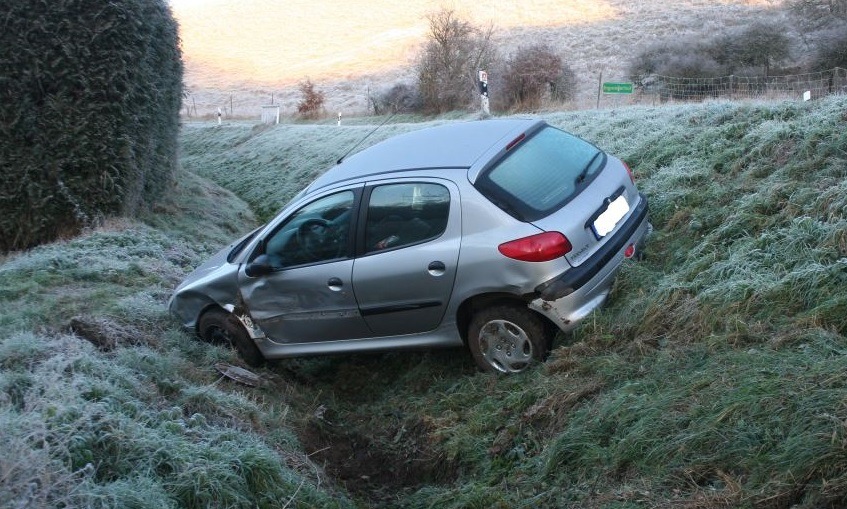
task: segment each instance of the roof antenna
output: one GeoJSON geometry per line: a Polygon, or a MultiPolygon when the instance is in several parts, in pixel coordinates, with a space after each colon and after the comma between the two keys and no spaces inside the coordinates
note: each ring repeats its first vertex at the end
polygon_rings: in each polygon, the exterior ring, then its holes
{"type": "Polygon", "coordinates": [[[397,113],[396,111],[387,118],[382,123],[377,126],[367,134],[338,159],[336,164],[341,164],[344,159],[355,149],[374,133],[383,126],[395,116],[397,113]]]}

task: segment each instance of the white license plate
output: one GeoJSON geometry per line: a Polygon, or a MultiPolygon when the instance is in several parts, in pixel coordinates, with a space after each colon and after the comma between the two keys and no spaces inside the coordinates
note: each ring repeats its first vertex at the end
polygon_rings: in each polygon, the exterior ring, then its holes
{"type": "Polygon", "coordinates": [[[613,230],[623,217],[625,217],[629,210],[629,206],[624,196],[622,195],[609,204],[608,208],[594,221],[593,226],[595,234],[599,237],[603,237],[613,230]]]}

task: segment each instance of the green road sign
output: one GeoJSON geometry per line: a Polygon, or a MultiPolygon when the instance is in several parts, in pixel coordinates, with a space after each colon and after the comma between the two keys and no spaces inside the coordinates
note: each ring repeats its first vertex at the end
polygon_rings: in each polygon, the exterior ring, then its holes
{"type": "Polygon", "coordinates": [[[602,85],[602,92],[606,94],[633,94],[633,84],[628,82],[604,82],[602,85]]]}

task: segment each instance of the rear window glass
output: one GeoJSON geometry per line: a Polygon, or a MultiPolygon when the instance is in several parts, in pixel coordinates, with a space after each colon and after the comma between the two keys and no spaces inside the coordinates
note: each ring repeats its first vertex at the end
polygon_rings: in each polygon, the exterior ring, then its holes
{"type": "Polygon", "coordinates": [[[513,149],[500,161],[477,180],[476,187],[488,198],[505,211],[522,221],[533,221],[546,216],[563,206],[605,165],[606,155],[594,145],[558,129],[547,126],[513,149]]]}

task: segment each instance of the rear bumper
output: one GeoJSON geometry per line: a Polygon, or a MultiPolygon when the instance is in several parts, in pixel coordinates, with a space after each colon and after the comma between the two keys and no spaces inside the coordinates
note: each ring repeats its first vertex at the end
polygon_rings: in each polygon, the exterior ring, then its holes
{"type": "Polygon", "coordinates": [[[546,316],[565,332],[574,328],[578,323],[606,300],[620,266],[625,258],[624,252],[633,244],[637,253],[641,251],[649,228],[647,213],[648,208],[646,199],[643,194],[634,212],[612,240],[605,245],[587,261],[579,266],[570,269],[562,275],[536,287],[537,297],[528,304],[530,308],[546,316]]]}

